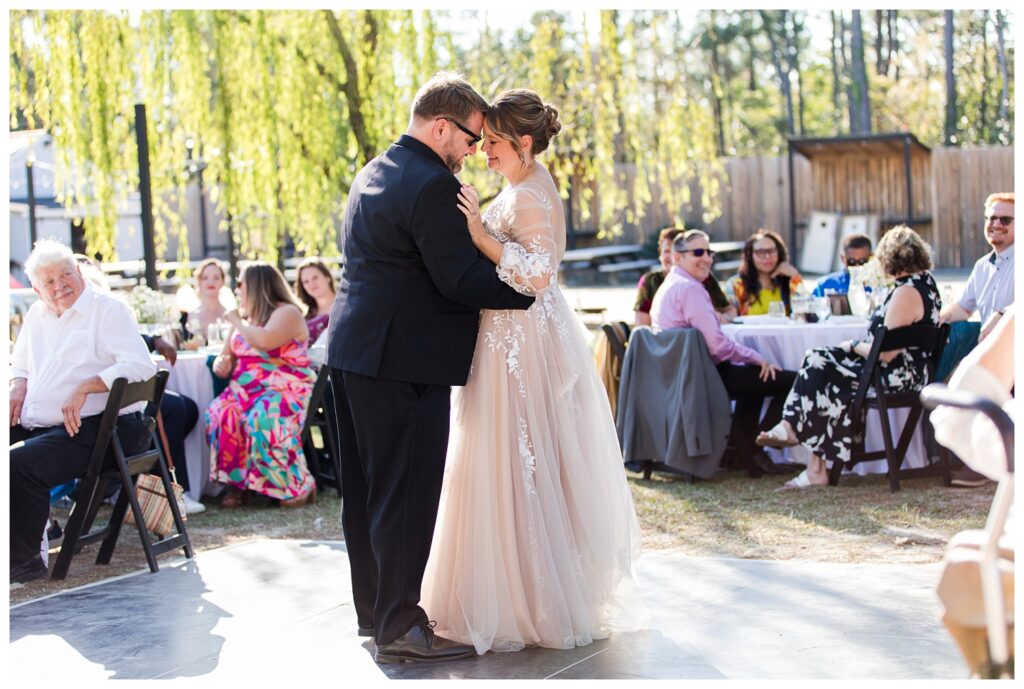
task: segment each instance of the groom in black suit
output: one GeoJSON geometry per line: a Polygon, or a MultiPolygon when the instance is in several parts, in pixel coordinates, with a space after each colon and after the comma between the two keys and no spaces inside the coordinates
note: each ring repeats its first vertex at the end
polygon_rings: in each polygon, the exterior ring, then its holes
{"type": "Polygon", "coordinates": [[[330,321],[327,362],[331,371],[339,427],[344,529],[360,636],[376,636],[376,662],[427,662],[464,658],[474,649],[434,635],[419,601],[421,582],[430,549],[440,495],[448,439],[451,386],[466,384],[477,336],[480,309],[527,309],[534,301],[499,281],[494,265],[478,253],[471,241],[465,218],[457,207],[460,184],[455,175],[479,142],[487,102],[456,74],[439,72],[417,92],[407,133],[361,170],[351,186],[342,229],[345,263],[330,321]]]}

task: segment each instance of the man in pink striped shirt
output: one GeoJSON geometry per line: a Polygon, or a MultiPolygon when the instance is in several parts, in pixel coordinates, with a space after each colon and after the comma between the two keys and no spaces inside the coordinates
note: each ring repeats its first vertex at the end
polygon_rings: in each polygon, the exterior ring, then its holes
{"type": "Polygon", "coordinates": [[[673,245],[673,267],[656,294],[651,309],[652,326],[657,330],[676,328],[694,328],[700,331],[731,399],[736,401],[729,441],[753,477],[772,470],[771,463],[754,442],[757,429],[769,429],[780,421],[785,398],[797,373],[783,370],[762,358],[759,353],[731,339],[723,332],[707,291],[702,284],[710,273],[714,252],[709,248],[709,235],[699,230],[690,230],[676,239],[673,245]],[[763,420],[758,422],[764,398],[769,396],[773,399],[763,420]]]}

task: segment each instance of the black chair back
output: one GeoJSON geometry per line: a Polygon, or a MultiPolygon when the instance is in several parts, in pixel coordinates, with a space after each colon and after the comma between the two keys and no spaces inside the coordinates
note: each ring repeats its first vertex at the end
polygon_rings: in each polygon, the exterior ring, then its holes
{"type": "Polygon", "coordinates": [[[625,356],[626,348],[626,337],[621,329],[609,324],[603,324],[601,327],[602,331],[608,340],[611,353],[621,363],[625,356]]]}
{"type": "Polygon", "coordinates": [[[926,367],[928,379],[932,381],[948,337],[949,325],[933,326],[922,323],[889,330],[884,325],[875,331],[872,347],[867,357],[858,382],[858,387],[849,412],[853,432],[864,435],[866,419],[865,406],[877,409],[882,429],[884,451],[865,452],[862,447],[853,453],[848,461],[834,461],[829,473],[829,483],[837,485],[844,467],[851,467],[859,462],[880,459],[887,460],[890,485],[892,492],[900,491],[899,479],[941,475],[947,487],[951,481],[948,453],[942,446],[938,448],[939,461],[919,469],[901,469],[902,463],[921,418],[927,419],[927,409],[923,407],[918,392],[887,392],[884,384],[881,357],[883,353],[912,348],[928,352],[926,367]],[[909,408],[910,412],[898,438],[894,437],[888,410],[909,408]],[[874,396],[868,397],[873,390],[874,396]]]}
{"type": "Polygon", "coordinates": [[[72,557],[84,546],[99,541],[103,541],[96,559],[96,564],[109,564],[127,509],[131,508],[151,572],[158,571],[156,555],[180,547],[188,558],[194,557],[183,520],[175,498],[165,458],[155,431],[156,426],[155,415],[160,405],[169,375],[166,370],[162,370],[149,380],[132,383],[123,378],[116,379],[111,387],[85,475],[79,484],[58,557],[50,579],[62,579],[66,577],[72,557]],[[158,466],[165,495],[177,530],[175,534],[154,542],[147,529],[136,493],[135,482],[137,476],[152,469],[154,465],[158,466]],[[145,420],[151,439],[151,448],[132,455],[126,455],[117,434],[117,425],[121,409],[142,401],[147,402],[145,420]],[[94,531],[92,527],[106,493],[106,486],[113,481],[121,482],[120,491],[109,520],[103,528],[94,531]],[[107,457],[113,453],[115,468],[108,468],[107,457]]]}
{"type": "Polygon", "coordinates": [[[334,486],[340,498],[342,494],[340,467],[340,453],[333,404],[328,403],[330,384],[329,367],[325,364],[320,367],[310,398],[302,431],[301,438],[308,467],[319,487],[334,486]],[[313,438],[313,428],[318,429],[323,445],[318,447],[313,438]],[[328,465],[332,471],[325,471],[328,465]]]}
{"type": "Polygon", "coordinates": [[[851,413],[855,425],[863,420],[862,410],[867,394],[874,387],[879,395],[882,391],[880,354],[912,347],[931,352],[926,365],[930,381],[933,377],[948,337],[949,325],[933,326],[921,324],[916,324],[890,330],[884,324],[875,332],[873,342],[860,378],[857,393],[851,406],[851,413]]]}

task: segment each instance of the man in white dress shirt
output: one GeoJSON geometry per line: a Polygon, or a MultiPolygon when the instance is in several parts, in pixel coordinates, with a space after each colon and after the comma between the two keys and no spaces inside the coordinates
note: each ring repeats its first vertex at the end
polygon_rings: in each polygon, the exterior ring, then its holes
{"type": "MultiPolygon", "coordinates": [[[[991,332],[1002,316],[1006,308],[1014,302],[1014,192],[990,194],[985,203],[985,238],[993,250],[980,258],[973,267],[963,294],[959,300],[945,305],[940,315],[940,323],[955,323],[968,320],[977,310],[980,320],[980,331],[975,342],[973,335],[978,326],[971,330],[968,324],[952,328],[945,358],[956,363],[991,332]]],[[[968,488],[978,487],[990,482],[986,477],[966,466],[952,478],[953,487],[968,488]]],[[[940,367],[939,376],[942,376],[947,367],[940,367]]]]}
{"type": "MultiPolygon", "coordinates": [[[[156,368],[138,331],[135,319],[126,305],[86,284],[69,248],[53,240],[40,240],[26,262],[26,272],[40,300],[29,309],[11,356],[10,379],[10,582],[25,582],[44,577],[48,574],[40,554],[40,540],[48,519],[50,489],[84,475],[113,380],[122,376],[132,382],[145,380],[156,374],[156,368]]],[[[127,453],[145,450],[151,439],[141,414],[144,401],[122,409],[117,431],[127,453]]]]}
{"type": "Polygon", "coordinates": [[[985,201],[985,239],[994,250],[978,259],[972,270],[963,294],[957,302],[945,305],[940,316],[940,321],[952,323],[969,319],[977,310],[982,324],[979,341],[984,339],[992,330],[1007,306],[1014,302],[1014,192],[991,194],[985,201]]]}

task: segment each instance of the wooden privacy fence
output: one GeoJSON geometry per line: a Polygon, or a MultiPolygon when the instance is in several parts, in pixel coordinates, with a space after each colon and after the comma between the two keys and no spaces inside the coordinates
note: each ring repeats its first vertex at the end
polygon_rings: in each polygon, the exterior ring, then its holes
{"type": "MultiPolygon", "coordinates": [[[[912,162],[914,217],[931,219],[915,227],[932,246],[937,268],[970,268],[976,260],[990,249],[983,238],[983,204],[988,193],[1014,190],[1013,147],[949,148],[932,148],[930,156],[914,155],[912,162]]],[[[802,156],[794,156],[795,200],[799,244],[803,233],[800,225],[813,210],[859,213],[879,212],[882,217],[882,231],[901,221],[906,211],[906,188],[899,162],[887,159],[868,163],[861,159],[837,159],[813,166],[802,156]],[[842,177],[868,180],[845,190],[836,180],[842,177]],[[827,206],[814,207],[814,199],[827,206]]],[[[760,226],[778,230],[788,240],[790,226],[788,161],[785,156],[726,159],[720,188],[722,215],[704,227],[715,241],[743,240],[760,226]]],[[[645,217],[638,223],[627,227],[617,243],[642,243],[654,232],[671,223],[672,213],[657,201],[662,196],[652,189],[652,202],[645,217]]],[[[690,181],[690,202],[682,212],[690,228],[703,226],[700,182],[690,181]]]]}

